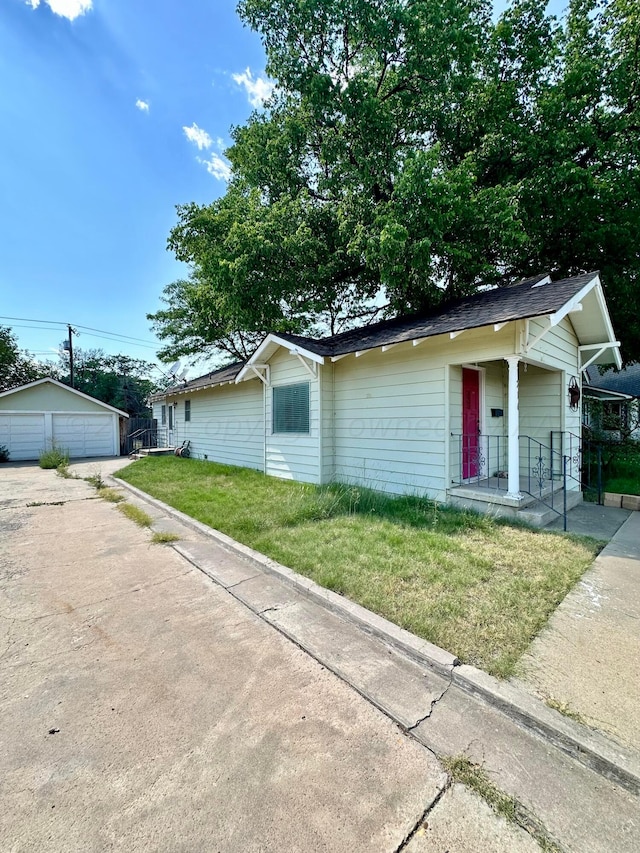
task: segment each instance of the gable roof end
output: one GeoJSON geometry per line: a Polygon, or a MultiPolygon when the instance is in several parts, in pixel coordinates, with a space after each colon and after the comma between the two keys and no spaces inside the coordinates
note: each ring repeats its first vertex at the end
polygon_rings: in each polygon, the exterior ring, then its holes
{"type": "Polygon", "coordinates": [[[58,387],[68,392],[97,404],[112,412],[124,417],[129,418],[127,413],[100,400],[90,395],[73,388],[51,377],[45,377],[5,391],[0,393],[0,398],[23,391],[43,384],[48,383],[58,387]]]}
{"type": "Polygon", "coordinates": [[[265,338],[251,357],[242,368],[235,379],[236,384],[255,377],[258,367],[269,360],[278,348],[285,348],[291,355],[295,355],[316,364],[324,364],[324,355],[318,352],[313,340],[297,336],[287,335],[279,335],[270,333],[265,338]]]}

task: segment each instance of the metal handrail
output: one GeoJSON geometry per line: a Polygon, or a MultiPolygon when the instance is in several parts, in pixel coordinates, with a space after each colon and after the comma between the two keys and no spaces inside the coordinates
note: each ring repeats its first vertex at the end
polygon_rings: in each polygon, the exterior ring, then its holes
{"type": "Polygon", "coordinates": [[[454,440],[457,452],[457,460],[458,480],[453,479],[453,483],[458,485],[474,483],[478,484],[488,480],[495,480],[497,489],[507,488],[506,475],[506,467],[508,448],[508,437],[499,435],[465,435],[461,433],[451,432],[450,436],[454,440]],[[465,476],[465,462],[468,468],[465,476]],[[470,473],[472,469],[476,473],[470,473]]]}
{"type": "Polygon", "coordinates": [[[137,430],[129,435],[126,440],[127,456],[142,449],[149,448],[166,447],[168,444],[168,432],[166,428],[160,427],[154,428],[148,427],[137,430]]]}
{"type": "MultiPolygon", "coordinates": [[[[563,517],[566,531],[567,484],[575,457],[562,452],[563,439],[561,437],[561,450],[554,448],[552,433],[549,446],[529,435],[519,435],[519,467],[526,460],[526,482],[520,481],[520,489],[563,517]],[[555,485],[561,482],[563,491],[563,509],[558,509],[555,485]]],[[[458,459],[457,467],[458,479],[452,479],[453,485],[485,484],[500,491],[503,481],[507,489],[507,473],[504,469],[508,459],[508,436],[468,435],[452,432],[451,437],[457,443],[458,459]],[[468,467],[465,473],[465,463],[468,467]]],[[[579,471],[579,448],[575,453],[579,471]]]]}

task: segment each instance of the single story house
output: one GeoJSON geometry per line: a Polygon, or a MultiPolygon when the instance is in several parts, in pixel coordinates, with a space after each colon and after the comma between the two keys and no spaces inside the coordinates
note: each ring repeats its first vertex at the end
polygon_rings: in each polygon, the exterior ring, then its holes
{"type": "Polygon", "coordinates": [[[583,420],[585,425],[595,433],[603,432],[613,438],[620,438],[625,435],[640,440],[640,364],[636,363],[622,370],[608,369],[601,373],[595,366],[589,367],[585,374],[583,420]]]}
{"type": "Polygon", "coordinates": [[[546,274],[473,295],[425,316],[406,316],[318,339],[285,334],[268,334],[247,363],[234,364],[170,389],[150,400],[165,444],[172,446],[189,439],[192,456],[256,469],[277,477],[318,484],[336,481],[365,486],[395,494],[419,494],[441,501],[512,515],[533,498],[557,490],[565,455],[570,456],[569,487],[577,503],[580,498],[579,462],[576,450],[581,428],[580,394],[583,370],[591,364],[622,362],[597,272],[552,282],[546,274]]]}
{"type": "Polygon", "coordinates": [[[30,460],[38,459],[43,450],[56,446],[68,451],[71,458],[120,455],[120,420],[129,418],[128,414],[52,378],[44,378],[0,393],[0,444],[8,448],[11,461],[30,460]]]}

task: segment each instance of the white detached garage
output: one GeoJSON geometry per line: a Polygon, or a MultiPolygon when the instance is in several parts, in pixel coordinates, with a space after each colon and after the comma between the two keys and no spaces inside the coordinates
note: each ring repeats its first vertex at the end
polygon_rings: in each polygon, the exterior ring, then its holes
{"type": "Polygon", "coordinates": [[[119,455],[120,439],[120,418],[129,418],[126,413],[77,390],[71,388],[51,378],[46,378],[0,393],[0,444],[8,448],[11,461],[38,459],[43,450],[56,446],[68,451],[71,458],[119,455]]]}

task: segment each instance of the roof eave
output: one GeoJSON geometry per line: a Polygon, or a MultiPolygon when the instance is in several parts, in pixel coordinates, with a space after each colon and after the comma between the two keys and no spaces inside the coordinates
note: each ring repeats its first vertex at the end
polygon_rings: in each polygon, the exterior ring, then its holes
{"type": "Polygon", "coordinates": [[[294,344],[270,332],[265,338],[244,366],[240,371],[235,379],[236,384],[251,378],[255,378],[254,366],[261,364],[264,360],[268,361],[271,356],[264,358],[265,354],[271,346],[281,347],[285,349],[292,355],[302,356],[310,361],[321,365],[325,363],[325,357],[318,354],[297,344],[294,344]]]}
{"type": "Polygon", "coordinates": [[[127,413],[96,398],[69,386],[51,377],[45,377],[0,393],[0,398],[6,396],[26,390],[45,383],[50,383],[69,392],[88,400],[121,416],[129,418],[127,413]]]}

